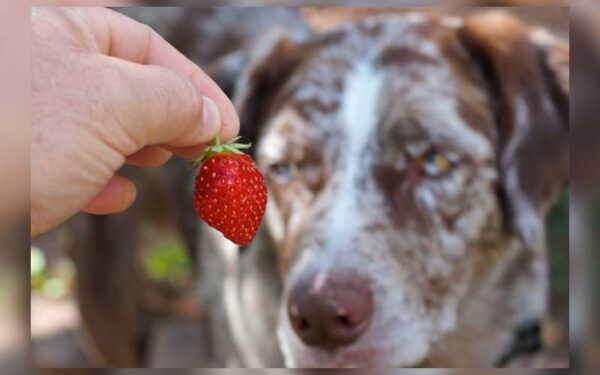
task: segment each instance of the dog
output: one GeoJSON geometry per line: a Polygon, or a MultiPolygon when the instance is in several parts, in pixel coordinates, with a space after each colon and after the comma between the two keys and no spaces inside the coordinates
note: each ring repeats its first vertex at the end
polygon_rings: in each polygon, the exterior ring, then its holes
{"type": "Polygon", "coordinates": [[[212,333],[214,338],[230,334],[242,367],[484,367],[508,365],[523,352],[515,349],[515,338],[528,332],[537,335],[546,310],[548,282],[545,251],[545,214],[568,181],[569,90],[569,45],[541,29],[529,27],[507,13],[491,12],[457,18],[425,13],[371,16],[334,27],[299,41],[280,30],[259,41],[236,85],[234,99],[242,120],[242,135],[255,143],[255,157],[266,178],[269,189],[268,211],[256,240],[243,252],[212,229],[203,226],[200,249],[205,253],[226,255],[220,262],[204,262],[201,288],[216,319],[227,326],[212,333]],[[222,305],[214,303],[222,291],[222,305]]]}

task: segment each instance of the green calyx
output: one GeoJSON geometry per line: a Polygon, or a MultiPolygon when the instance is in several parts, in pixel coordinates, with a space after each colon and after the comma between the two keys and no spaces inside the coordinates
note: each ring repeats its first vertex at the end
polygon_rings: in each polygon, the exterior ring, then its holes
{"type": "Polygon", "coordinates": [[[241,137],[239,136],[234,138],[225,144],[221,144],[220,135],[216,135],[214,142],[214,145],[207,147],[202,154],[197,160],[193,162],[194,167],[198,167],[200,165],[205,161],[213,156],[220,154],[244,154],[242,150],[247,149],[251,147],[251,143],[245,144],[240,143],[236,143],[241,137]]]}

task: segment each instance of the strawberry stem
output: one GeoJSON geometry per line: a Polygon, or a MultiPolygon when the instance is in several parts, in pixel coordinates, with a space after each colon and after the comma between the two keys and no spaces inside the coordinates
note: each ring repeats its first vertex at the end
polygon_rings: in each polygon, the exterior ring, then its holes
{"type": "Polygon", "coordinates": [[[214,140],[214,144],[206,148],[202,154],[196,161],[192,162],[193,167],[195,168],[201,165],[205,161],[211,157],[220,154],[243,154],[242,150],[250,148],[252,144],[250,143],[247,144],[237,143],[237,141],[242,138],[239,136],[232,139],[225,144],[221,144],[220,134],[217,134],[214,140]]]}

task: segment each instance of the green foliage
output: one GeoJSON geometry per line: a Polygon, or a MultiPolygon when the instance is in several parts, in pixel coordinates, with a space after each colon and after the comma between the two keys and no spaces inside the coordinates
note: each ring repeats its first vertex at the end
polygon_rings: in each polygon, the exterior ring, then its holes
{"type": "Polygon", "coordinates": [[[58,260],[50,266],[47,261],[43,252],[40,248],[32,247],[30,255],[31,273],[31,289],[39,292],[46,297],[55,299],[64,297],[70,293],[70,285],[72,285],[75,274],[75,268],[71,260],[67,258],[62,258],[58,260]]]}
{"type": "Polygon", "coordinates": [[[40,249],[36,247],[32,247],[30,256],[31,270],[31,284],[32,288],[39,288],[43,283],[46,277],[46,261],[44,253],[40,249]]]}
{"type": "Polygon", "coordinates": [[[144,260],[144,264],[146,272],[151,280],[158,282],[165,282],[175,286],[182,286],[190,275],[191,271],[191,263],[185,247],[181,241],[172,239],[149,249],[145,255],[144,260]]]}

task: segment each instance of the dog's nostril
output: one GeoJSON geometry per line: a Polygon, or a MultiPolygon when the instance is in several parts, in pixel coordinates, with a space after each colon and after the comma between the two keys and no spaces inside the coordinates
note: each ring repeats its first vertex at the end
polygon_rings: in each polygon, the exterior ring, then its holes
{"type": "Polygon", "coordinates": [[[306,331],[310,329],[310,323],[306,319],[295,317],[297,318],[292,318],[292,323],[294,327],[297,331],[306,331]]]}
{"type": "Polygon", "coordinates": [[[300,319],[299,324],[299,329],[304,330],[308,330],[310,327],[310,323],[305,319],[300,319]]]}
{"type": "Polygon", "coordinates": [[[345,315],[341,315],[336,317],[336,319],[340,326],[347,328],[352,328],[354,325],[351,321],[349,317],[345,315]]]}

